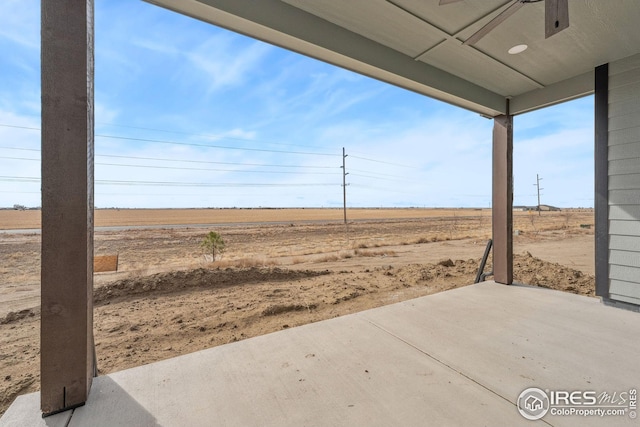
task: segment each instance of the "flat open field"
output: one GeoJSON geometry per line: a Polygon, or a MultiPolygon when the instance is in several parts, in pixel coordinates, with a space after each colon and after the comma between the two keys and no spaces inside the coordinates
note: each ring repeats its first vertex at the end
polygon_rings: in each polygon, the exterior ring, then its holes
{"type": "MultiPolygon", "coordinates": [[[[455,209],[354,209],[349,211],[349,230],[342,223],[341,209],[227,209],[195,210],[97,210],[95,225],[117,227],[95,231],[96,255],[119,254],[119,272],[95,274],[95,338],[100,373],[107,373],[246,338],[428,294],[472,283],[487,240],[491,234],[491,219],[489,210],[455,209]],[[212,263],[199,245],[205,234],[213,230],[220,233],[228,246],[223,258],[212,263]],[[192,224],[188,227],[126,229],[131,225],[167,225],[192,224]]],[[[18,394],[37,390],[39,383],[39,233],[0,233],[0,414],[18,394]]],[[[593,211],[570,210],[561,212],[515,213],[515,278],[519,281],[593,296],[593,228],[593,211]]],[[[39,227],[39,211],[0,211],[0,229],[30,229],[39,227]]]]}
{"type": "MultiPolygon", "coordinates": [[[[307,209],[277,209],[99,209],[95,211],[95,226],[103,227],[208,224],[233,224],[316,221],[343,221],[344,215],[343,210],[330,208],[322,209],[315,208],[307,209]]],[[[463,217],[476,216],[481,212],[486,216],[490,216],[490,209],[413,209],[348,209],[348,220],[396,219],[446,217],[463,217]]],[[[0,229],[35,229],[41,226],[39,210],[31,210],[21,211],[5,209],[0,211],[0,229]]]]}

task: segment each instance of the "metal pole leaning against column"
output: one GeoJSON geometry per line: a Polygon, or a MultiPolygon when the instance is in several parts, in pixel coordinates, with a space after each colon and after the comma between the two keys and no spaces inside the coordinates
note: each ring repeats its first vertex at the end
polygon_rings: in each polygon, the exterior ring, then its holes
{"type": "Polygon", "coordinates": [[[93,243],[94,175],[93,82],[94,65],[93,60],[93,0],[41,0],[42,161],[41,327],[41,410],[45,416],[83,405],[87,399],[93,376],[93,351],[92,340],[93,318],[93,243]]]}

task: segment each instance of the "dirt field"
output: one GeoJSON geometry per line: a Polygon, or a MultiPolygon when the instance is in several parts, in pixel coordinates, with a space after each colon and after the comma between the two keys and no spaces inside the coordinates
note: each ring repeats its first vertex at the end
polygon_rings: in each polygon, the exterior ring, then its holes
{"type": "MultiPolygon", "coordinates": [[[[116,226],[149,224],[236,224],[212,227],[192,227],[97,231],[95,239],[96,255],[119,254],[119,272],[95,274],[95,338],[100,373],[107,373],[246,338],[428,294],[472,283],[486,242],[492,232],[489,210],[350,210],[351,223],[346,231],[340,210],[278,210],[96,211],[97,226],[116,226]],[[199,246],[205,234],[212,230],[220,232],[228,247],[223,259],[211,263],[199,246]]],[[[17,395],[37,390],[39,381],[39,234],[2,233],[0,239],[0,414],[17,395]]],[[[515,278],[519,281],[593,296],[593,228],[593,211],[543,212],[541,216],[520,211],[515,218],[515,278]]],[[[39,211],[0,211],[0,228],[27,229],[38,227],[39,211]]]]}
{"type": "MultiPolygon", "coordinates": [[[[96,227],[120,226],[190,224],[245,224],[250,223],[259,224],[289,221],[293,222],[316,221],[343,221],[343,209],[282,209],[274,208],[272,209],[100,209],[95,211],[95,223],[96,227]]],[[[348,209],[348,220],[407,219],[445,217],[473,217],[481,213],[485,216],[490,216],[490,210],[462,209],[422,209],[409,208],[405,209],[348,209]]],[[[31,229],[40,227],[40,210],[29,210],[21,211],[9,209],[0,210],[0,229],[31,229]]]]}

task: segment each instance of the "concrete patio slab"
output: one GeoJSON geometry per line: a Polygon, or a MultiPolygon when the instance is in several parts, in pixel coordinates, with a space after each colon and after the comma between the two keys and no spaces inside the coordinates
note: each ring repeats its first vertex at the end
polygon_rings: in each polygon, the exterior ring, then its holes
{"type": "Polygon", "coordinates": [[[67,427],[74,411],[68,411],[50,416],[43,419],[40,410],[40,393],[31,393],[26,395],[18,396],[14,402],[3,415],[0,419],[0,426],[5,427],[67,427]]]}
{"type": "MultiPolygon", "coordinates": [[[[589,417],[548,415],[534,423],[522,417],[515,405],[519,395],[525,388],[538,387],[543,390],[589,391],[625,394],[628,409],[628,391],[640,386],[640,314],[605,306],[595,299],[540,288],[502,285],[486,282],[326,321],[278,332],[103,376],[95,379],[87,405],[73,410],[68,426],[296,426],[387,426],[391,425],[426,426],[511,426],[536,424],[558,426],[596,426],[639,425],[627,412],[621,416],[589,417]]],[[[40,419],[38,393],[19,397],[0,421],[0,426],[58,426],[53,418],[40,419]]]]}

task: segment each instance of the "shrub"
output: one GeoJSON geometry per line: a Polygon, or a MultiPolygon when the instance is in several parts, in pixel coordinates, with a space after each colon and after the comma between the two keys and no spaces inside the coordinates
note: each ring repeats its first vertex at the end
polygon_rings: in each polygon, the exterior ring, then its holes
{"type": "Polygon", "coordinates": [[[216,254],[223,255],[225,248],[225,243],[220,234],[211,230],[206,236],[201,244],[202,247],[212,254],[212,261],[215,261],[216,254]]]}

